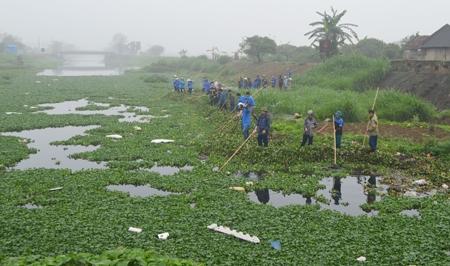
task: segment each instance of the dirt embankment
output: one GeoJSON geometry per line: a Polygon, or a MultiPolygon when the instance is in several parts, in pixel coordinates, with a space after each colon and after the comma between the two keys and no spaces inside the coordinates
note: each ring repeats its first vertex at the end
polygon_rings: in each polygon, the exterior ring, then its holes
{"type": "Polygon", "coordinates": [[[442,110],[446,109],[450,109],[450,74],[437,74],[427,73],[405,72],[393,72],[388,77],[378,84],[379,89],[396,88],[403,92],[409,93],[425,99],[432,103],[438,108],[442,110]]]}
{"type": "Polygon", "coordinates": [[[277,79],[279,75],[285,76],[287,73],[287,68],[289,68],[292,76],[299,75],[307,70],[316,66],[316,63],[308,63],[300,65],[299,64],[295,64],[276,62],[264,62],[260,63],[246,62],[241,62],[235,61],[228,64],[230,67],[237,70],[237,73],[229,77],[234,77],[238,78],[239,76],[251,78],[253,80],[258,74],[261,78],[263,74],[267,76],[265,77],[270,80],[273,74],[277,79]]]}

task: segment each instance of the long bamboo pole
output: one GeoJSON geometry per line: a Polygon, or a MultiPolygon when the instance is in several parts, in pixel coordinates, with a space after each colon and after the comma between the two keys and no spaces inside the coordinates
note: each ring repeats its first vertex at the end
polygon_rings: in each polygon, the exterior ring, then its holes
{"type": "Polygon", "coordinates": [[[256,127],[257,128],[256,126],[254,130],[249,136],[241,145],[235,152],[227,161],[218,171],[219,172],[229,163],[238,152],[247,142],[256,131],[256,127]]]}
{"type": "Polygon", "coordinates": [[[336,160],[337,162],[336,155],[336,148],[337,150],[336,145],[336,129],[334,121],[334,114],[332,118],[333,124],[333,128],[334,144],[334,165],[336,165],[336,160]]]}
{"type": "MultiPolygon", "coordinates": [[[[329,123],[328,122],[324,125],[326,126],[323,126],[319,131],[318,129],[317,133],[321,133],[322,130],[327,127],[329,123]]],[[[324,134],[323,132],[322,134],[324,134]]]]}
{"type": "MultiPolygon", "coordinates": [[[[365,132],[362,146],[364,149],[365,143],[365,142],[367,135],[366,133],[368,131],[370,123],[370,118],[367,124],[366,131],[366,132],[365,132]]],[[[379,90],[379,88],[378,86],[374,100],[374,102],[372,106],[372,109],[370,110],[374,110],[378,94],[379,90]]]]}

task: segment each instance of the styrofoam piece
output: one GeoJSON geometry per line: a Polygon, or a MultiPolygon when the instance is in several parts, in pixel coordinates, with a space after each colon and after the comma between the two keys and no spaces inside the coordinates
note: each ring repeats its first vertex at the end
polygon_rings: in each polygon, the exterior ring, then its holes
{"type": "Polygon", "coordinates": [[[230,187],[230,189],[235,189],[233,190],[241,191],[245,192],[245,188],[243,187],[230,187]]]}
{"type": "Polygon", "coordinates": [[[135,129],[133,130],[140,131],[142,130],[141,127],[137,126],[132,127],[135,129]]]}
{"type": "Polygon", "coordinates": [[[60,190],[64,187],[55,187],[57,188],[53,188],[48,191],[53,191],[60,190]]]}
{"type": "Polygon", "coordinates": [[[121,139],[123,137],[120,135],[115,134],[111,135],[106,135],[107,138],[121,139]]]}
{"type": "Polygon", "coordinates": [[[19,112],[7,112],[5,113],[9,115],[10,114],[23,114],[19,112]]]}
{"type": "Polygon", "coordinates": [[[237,238],[253,243],[260,243],[260,241],[258,237],[256,236],[251,236],[242,232],[238,232],[235,230],[231,230],[230,228],[222,226],[218,226],[217,224],[212,224],[208,226],[207,227],[207,228],[215,231],[230,235],[234,236],[237,238]]]}
{"type": "Polygon", "coordinates": [[[28,108],[28,105],[23,105],[24,108],[28,108]]]}
{"type": "Polygon", "coordinates": [[[360,257],[355,260],[362,262],[366,261],[366,258],[363,256],[360,257]]]}
{"type": "Polygon", "coordinates": [[[42,82],[40,81],[36,81],[37,84],[40,84],[42,82]]]}
{"type": "Polygon", "coordinates": [[[166,233],[158,234],[158,238],[161,239],[167,239],[169,235],[169,233],[168,232],[164,232],[166,233]]]}
{"type": "Polygon", "coordinates": [[[414,185],[428,185],[427,181],[423,179],[419,179],[421,180],[417,180],[412,183],[414,185]]]}
{"type": "Polygon", "coordinates": [[[253,185],[253,182],[249,181],[251,182],[246,182],[246,185],[253,185]]]}
{"type": "Polygon", "coordinates": [[[174,140],[162,139],[154,139],[156,140],[152,140],[151,143],[170,143],[174,142],[174,140]]]}
{"type": "Polygon", "coordinates": [[[128,231],[133,232],[141,233],[142,231],[143,230],[139,228],[129,227],[128,231]]]}
{"type": "Polygon", "coordinates": [[[442,188],[446,190],[447,188],[448,190],[449,186],[445,184],[442,184],[442,188]]]}

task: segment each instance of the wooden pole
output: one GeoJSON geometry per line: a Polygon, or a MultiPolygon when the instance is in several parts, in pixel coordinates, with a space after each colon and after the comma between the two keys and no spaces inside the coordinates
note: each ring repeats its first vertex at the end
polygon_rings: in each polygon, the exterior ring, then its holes
{"type": "Polygon", "coordinates": [[[257,128],[256,126],[254,130],[249,136],[241,145],[235,152],[227,161],[218,171],[219,172],[228,164],[237,153],[247,142],[256,131],[256,127],[257,128]]]}
{"type": "Polygon", "coordinates": [[[334,144],[334,165],[336,165],[336,131],[335,133],[336,129],[334,121],[334,114],[332,118],[333,120],[332,119],[333,123],[333,128],[334,144]]]}
{"type": "MultiPolygon", "coordinates": [[[[319,131],[318,129],[317,133],[321,133],[322,130],[328,126],[328,122],[324,125],[326,126],[323,126],[319,131]]],[[[324,134],[323,132],[322,134],[324,134]]]]}
{"type": "Polygon", "coordinates": [[[216,131],[220,131],[224,129],[224,127],[225,129],[227,125],[228,126],[235,118],[233,115],[232,119],[230,119],[227,123],[216,130],[216,131]]]}
{"type": "MultiPolygon", "coordinates": [[[[364,137],[362,147],[363,149],[365,145],[366,136],[368,135],[366,133],[369,128],[370,122],[370,117],[366,128],[366,132],[364,132],[364,137]]],[[[372,109],[370,110],[374,110],[375,105],[377,98],[379,90],[379,88],[378,86],[374,100],[374,102],[372,106],[372,109]]]]}

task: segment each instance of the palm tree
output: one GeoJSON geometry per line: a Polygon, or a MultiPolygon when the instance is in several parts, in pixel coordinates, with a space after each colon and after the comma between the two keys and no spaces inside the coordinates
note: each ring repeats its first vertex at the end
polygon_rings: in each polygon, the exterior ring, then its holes
{"type": "Polygon", "coordinates": [[[305,34],[305,36],[309,36],[308,40],[313,38],[311,45],[319,49],[319,46],[315,43],[327,40],[331,46],[329,50],[325,54],[326,57],[330,57],[338,53],[338,48],[344,45],[346,40],[349,40],[353,45],[352,37],[354,37],[357,41],[358,39],[357,33],[350,27],[358,27],[357,25],[348,23],[343,24],[339,24],[342,17],[346,14],[346,10],[338,14],[336,9],[335,11],[331,6],[332,15],[325,13],[315,12],[322,17],[321,21],[314,22],[308,25],[315,27],[318,26],[318,27],[311,31],[305,34]],[[350,34],[346,32],[348,30],[350,34]]]}

